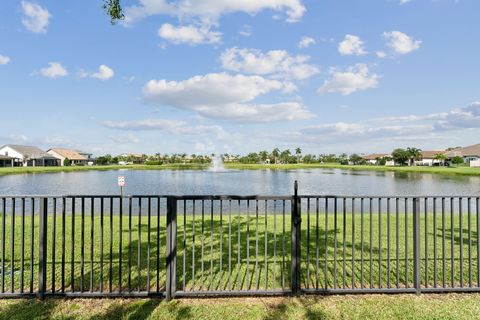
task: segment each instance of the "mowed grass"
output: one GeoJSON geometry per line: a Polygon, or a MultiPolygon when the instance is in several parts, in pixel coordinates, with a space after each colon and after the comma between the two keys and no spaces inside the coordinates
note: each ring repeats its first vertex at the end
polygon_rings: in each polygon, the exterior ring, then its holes
{"type": "MultiPolygon", "coordinates": [[[[225,167],[229,169],[244,170],[297,170],[320,169],[339,169],[361,171],[374,171],[408,173],[424,173],[454,175],[463,175],[480,176],[480,168],[463,166],[455,167],[440,167],[418,166],[386,166],[364,165],[342,165],[338,163],[318,163],[308,164],[304,163],[296,164],[254,164],[226,163],[225,167]]],[[[0,175],[34,173],[76,172],[81,171],[87,171],[126,170],[204,170],[210,167],[210,164],[187,164],[179,163],[177,164],[151,165],[124,165],[86,166],[54,167],[28,167],[0,168],[0,175]]]]}
{"type": "Polygon", "coordinates": [[[270,320],[285,319],[379,319],[455,319],[464,320],[476,319],[480,313],[480,299],[478,294],[446,294],[442,295],[355,295],[308,297],[293,298],[289,297],[279,298],[247,298],[205,299],[197,300],[193,299],[177,300],[169,302],[157,299],[47,299],[43,301],[30,299],[0,300],[0,319],[127,319],[205,319],[221,319],[225,320],[236,319],[270,320]]]}
{"type": "MultiPolygon", "coordinates": [[[[166,220],[164,216],[151,216],[149,228],[148,217],[124,214],[121,221],[119,215],[83,215],[77,213],[74,220],[71,214],[66,214],[64,221],[59,213],[54,220],[51,214],[48,218],[48,244],[47,289],[66,292],[77,291],[163,291],[165,287],[166,220]],[[61,227],[65,224],[65,234],[61,227]],[[103,223],[103,235],[100,227],[103,223]]],[[[275,213],[225,214],[198,213],[194,216],[178,214],[177,252],[177,291],[233,290],[286,290],[290,289],[291,255],[291,238],[290,215],[275,211],[275,213]]],[[[309,289],[360,288],[413,287],[413,223],[411,214],[361,214],[339,213],[336,217],[330,212],[326,218],[324,214],[302,214],[302,253],[301,276],[302,288],[309,289]]],[[[422,286],[468,287],[478,285],[479,279],[477,217],[473,212],[469,215],[447,214],[422,214],[420,221],[421,272],[422,286]]],[[[12,239],[12,215],[5,214],[4,251],[0,252],[5,272],[1,274],[0,285],[5,292],[35,291],[38,285],[38,217],[34,218],[33,233],[31,216],[25,216],[25,229],[21,228],[22,215],[15,215],[14,232],[12,239]],[[24,243],[24,256],[22,261],[22,238],[24,243]],[[33,245],[33,265],[31,263],[33,245]]]]}
{"type": "Polygon", "coordinates": [[[389,172],[412,173],[428,173],[435,174],[458,175],[471,175],[476,176],[480,175],[480,168],[463,166],[454,167],[406,166],[386,166],[364,165],[344,165],[337,163],[317,163],[307,164],[303,163],[297,164],[252,164],[230,163],[225,164],[226,168],[246,170],[263,170],[267,169],[276,170],[317,169],[339,169],[359,171],[374,171],[389,172]]]}

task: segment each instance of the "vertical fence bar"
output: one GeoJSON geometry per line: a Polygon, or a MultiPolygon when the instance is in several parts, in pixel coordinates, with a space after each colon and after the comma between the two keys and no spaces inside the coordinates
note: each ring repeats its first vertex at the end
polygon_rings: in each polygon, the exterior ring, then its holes
{"type": "Polygon", "coordinates": [[[292,227],[291,238],[291,251],[292,277],[292,281],[291,285],[292,293],[296,294],[300,294],[300,276],[301,268],[300,270],[301,258],[301,211],[301,200],[298,196],[298,183],[299,182],[295,181],[294,186],[294,193],[292,206],[291,223],[292,227]]]}
{"type": "Polygon", "coordinates": [[[51,276],[52,274],[51,292],[55,294],[55,273],[56,275],[55,269],[55,265],[56,265],[55,261],[56,243],[56,230],[57,202],[57,198],[53,198],[53,212],[52,233],[52,271],[51,276]]]}
{"type": "MultiPolygon", "coordinates": [[[[15,242],[14,244],[15,236],[15,214],[16,216],[15,209],[15,199],[16,198],[12,197],[11,202],[11,241],[10,246],[11,244],[11,253],[10,270],[11,276],[10,274],[11,282],[11,286],[10,290],[13,294],[15,290],[15,283],[14,278],[15,272],[14,268],[15,256],[14,254],[15,250],[15,242]]],[[[3,273],[6,270],[2,270],[3,273]]]]}
{"type": "Polygon", "coordinates": [[[416,293],[419,294],[421,293],[421,271],[420,266],[421,268],[420,245],[420,198],[414,198],[413,201],[413,241],[414,249],[413,247],[414,255],[414,276],[413,274],[414,282],[414,288],[416,289],[416,293]]]}
{"type": "Polygon", "coordinates": [[[176,223],[177,215],[177,198],[173,197],[167,197],[167,241],[166,248],[167,246],[166,267],[166,297],[167,301],[171,300],[175,293],[176,289],[176,249],[177,227],[176,223]]]}
{"type": "Polygon", "coordinates": [[[40,198],[40,214],[39,237],[39,269],[38,273],[39,279],[38,298],[43,299],[45,295],[47,282],[47,234],[47,225],[48,203],[48,198],[40,198]]]}
{"type": "Polygon", "coordinates": [[[25,217],[26,203],[25,198],[22,198],[22,207],[21,222],[22,220],[21,227],[21,251],[22,249],[21,256],[21,269],[20,288],[20,292],[23,293],[24,291],[24,271],[25,249],[25,217]]]}
{"type": "MultiPolygon", "coordinates": [[[[6,244],[5,246],[6,240],[6,230],[5,232],[6,224],[6,197],[0,200],[2,200],[2,241],[1,239],[2,244],[1,273],[1,293],[4,293],[5,289],[5,271],[4,273],[5,267],[5,254],[6,244]]],[[[31,243],[32,247],[33,247],[33,242],[31,243]]]]}
{"type": "MultiPolygon", "coordinates": [[[[35,247],[34,242],[35,218],[35,198],[31,198],[31,227],[30,234],[31,232],[30,243],[30,293],[33,293],[34,289],[34,249],[35,247]]],[[[3,276],[3,271],[2,274],[3,276]]]]}

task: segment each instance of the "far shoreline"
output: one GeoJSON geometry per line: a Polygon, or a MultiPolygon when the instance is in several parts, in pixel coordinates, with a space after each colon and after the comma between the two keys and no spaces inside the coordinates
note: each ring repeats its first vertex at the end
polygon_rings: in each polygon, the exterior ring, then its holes
{"type": "MultiPolygon", "coordinates": [[[[224,167],[228,169],[245,170],[291,170],[314,169],[338,169],[356,171],[402,172],[405,173],[424,173],[448,175],[480,176],[480,168],[470,167],[440,167],[418,166],[386,166],[364,165],[343,165],[336,163],[294,164],[254,164],[226,163],[224,167]]],[[[166,164],[164,165],[116,165],[94,166],[45,167],[12,167],[0,168],[0,176],[15,174],[48,173],[69,172],[94,171],[125,170],[205,170],[209,168],[210,164],[166,164]]]]}

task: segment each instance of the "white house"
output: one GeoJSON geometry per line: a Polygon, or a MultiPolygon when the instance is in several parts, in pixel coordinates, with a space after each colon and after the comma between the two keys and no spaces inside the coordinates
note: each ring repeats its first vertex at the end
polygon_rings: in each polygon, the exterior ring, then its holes
{"type": "Polygon", "coordinates": [[[363,156],[363,158],[366,162],[370,164],[375,165],[379,164],[379,159],[381,159],[387,157],[391,157],[391,155],[387,154],[368,154],[370,155],[363,156]]]}
{"type": "Polygon", "coordinates": [[[0,150],[0,155],[16,159],[15,165],[22,166],[58,166],[60,161],[56,158],[36,147],[31,146],[11,145],[4,145],[0,150]]]}
{"type": "Polygon", "coordinates": [[[82,155],[78,152],[74,150],[62,148],[52,148],[47,151],[47,153],[56,158],[60,160],[60,165],[63,166],[65,165],[65,160],[69,158],[71,165],[87,165],[88,163],[88,159],[84,156],[82,155]]]}
{"type": "Polygon", "coordinates": [[[437,155],[447,153],[444,151],[439,150],[435,150],[433,151],[422,151],[422,159],[418,161],[416,161],[416,165],[425,166],[429,166],[438,165],[442,164],[443,161],[440,159],[436,159],[437,155]]]}
{"type": "Polygon", "coordinates": [[[458,148],[450,151],[446,153],[447,158],[451,159],[452,158],[458,156],[462,157],[463,158],[465,163],[471,166],[480,166],[480,144],[475,144],[477,145],[473,145],[462,148],[458,148]]]}

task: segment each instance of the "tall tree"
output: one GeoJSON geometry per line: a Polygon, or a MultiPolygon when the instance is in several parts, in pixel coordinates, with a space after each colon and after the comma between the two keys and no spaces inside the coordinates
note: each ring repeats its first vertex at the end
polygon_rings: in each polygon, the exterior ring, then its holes
{"type": "Polygon", "coordinates": [[[302,151],[301,148],[297,147],[295,151],[295,153],[297,157],[297,163],[300,163],[300,159],[302,151]]]}
{"type": "Polygon", "coordinates": [[[275,148],[274,150],[273,148],[272,155],[274,158],[274,162],[276,165],[277,161],[277,160],[280,154],[280,152],[279,148],[275,148]]]}
{"type": "Polygon", "coordinates": [[[103,7],[106,11],[110,17],[112,25],[113,23],[114,25],[117,21],[122,20],[125,18],[121,4],[121,0],[103,0],[103,7]]]}
{"type": "Polygon", "coordinates": [[[422,160],[422,150],[414,147],[410,147],[405,150],[409,153],[409,165],[411,165],[415,166],[416,161],[422,160]]]}

